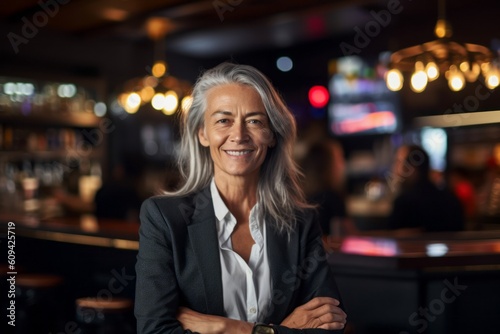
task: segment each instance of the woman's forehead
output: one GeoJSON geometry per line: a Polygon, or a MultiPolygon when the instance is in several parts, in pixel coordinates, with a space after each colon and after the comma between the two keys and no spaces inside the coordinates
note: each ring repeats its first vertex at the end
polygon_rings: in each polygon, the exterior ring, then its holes
{"type": "Polygon", "coordinates": [[[212,88],[206,94],[207,111],[215,111],[212,109],[225,108],[240,108],[247,109],[245,108],[256,109],[253,111],[260,111],[265,112],[265,108],[261,97],[257,91],[251,86],[238,84],[228,84],[224,85],[220,85],[212,88]]]}

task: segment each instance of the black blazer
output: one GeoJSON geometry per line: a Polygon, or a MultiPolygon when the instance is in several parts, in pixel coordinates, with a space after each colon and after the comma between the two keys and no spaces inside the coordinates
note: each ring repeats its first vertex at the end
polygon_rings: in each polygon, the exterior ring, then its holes
{"type": "MultiPolygon", "coordinates": [[[[185,306],[205,314],[224,316],[223,295],[218,240],[215,223],[216,219],[209,186],[202,191],[194,195],[180,198],[160,196],[147,199],[143,204],[141,210],[140,244],[136,267],[137,280],[135,302],[135,315],[137,319],[138,333],[184,333],[175,316],[179,306],[185,306]]],[[[338,291],[322,245],[320,229],[311,212],[298,215],[299,221],[295,231],[289,236],[278,234],[272,227],[271,223],[266,224],[268,255],[272,280],[272,305],[266,317],[266,323],[279,324],[297,307],[317,296],[328,296],[340,299],[338,291]]],[[[279,333],[326,333],[317,329],[300,331],[277,326],[279,333]]]]}

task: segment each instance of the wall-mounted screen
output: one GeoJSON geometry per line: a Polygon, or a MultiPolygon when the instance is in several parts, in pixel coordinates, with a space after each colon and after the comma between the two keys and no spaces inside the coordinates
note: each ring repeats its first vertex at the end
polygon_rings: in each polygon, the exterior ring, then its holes
{"type": "Polygon", "coordinates": [[[370,62],[356,56],[349,56],[333,60],[331,66],[331,76],[329,84],[329,89],[331,97],[328,109],[328,117],[330,133],[337,136],[393,133],[397,131],[400,124],[398,95],[387,88],[384,80],[385,68],[382,63],[378,61],[370,62]]]}

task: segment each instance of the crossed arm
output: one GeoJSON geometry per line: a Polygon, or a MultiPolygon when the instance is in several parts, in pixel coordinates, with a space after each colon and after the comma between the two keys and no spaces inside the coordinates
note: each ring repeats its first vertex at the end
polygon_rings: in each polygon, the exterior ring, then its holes
{"type": "MultiPolygon", "coordinates": [[[[285,327],[297,329],[314,328],[332,330],[339,330],[344,328],[346,321],[346,314],[339,306],[339,301],[330,297],[317,297],[312,299],[308,302],[296,308],[280,325],[285,327]]],[[[253,326],[252,323],[216,316],[203,314],[184,307],[179,310],[177,317],[183,328],[183,329],[206,334],[222,334],[226,333],[237,334],[251,334],[253,326]]]]}
{"type": "MultiPolygon", "coordinates": [[[[181,224],[169,224],[156,204],[152,201],[147,201],[141,215],[140,244],[138,259],[136,266],[137,278],[135,313],[138,323],[138,333],[211,333],[251,334],[253,323],[223,317],[219,311],[209,314],[199,309],[208,309],[202,293],[191,293],[194,286],[198,284],[197,267],[187,264],[194,259],[190,247],[185,247],[183,243],[187,238],[185,227],[181,224]],[[201,308],[196,310],[182,306],[197,305],[201,308]],[[190,291],[189,294],[181,294],[181,291],[190,291]],[[181,304],[181,295],[184,299],[181,304]]],[[[301,241],[303,245],[300,263],[279,275],[287,284],[282,286],[284,292],[290,293],[287,298],[292,304],[276,304],[279,315],[273,324],[277,328],[278,334],[313,333],[322,333],[333,330],[342,330],[346,322],[346,314],[341,310],[336,286],[331,272],[325,264],[326,259],[320,237],[319,227],[304,224],[312,228],[303,232],[305,237],[301,241]]],[[[285,249],[280,255],[287,254],[285,249]]],[[[275,248],[274,252],[280,251],[275,248]]]]}

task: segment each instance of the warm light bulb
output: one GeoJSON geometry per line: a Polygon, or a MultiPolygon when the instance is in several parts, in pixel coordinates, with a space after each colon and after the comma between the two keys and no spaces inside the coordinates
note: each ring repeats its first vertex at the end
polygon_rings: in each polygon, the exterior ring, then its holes
{"type": "Polygon", "coordinates": [[[126,97],[126,102],[124,108],[127,113],[131,114],[136,113],[141,103],[141,99],[139,95],[140,94],[134,93],[129,94],[127,98],[126,97]]]}
{"type": "Polygon", "coordinates": [[[163,109],[165,105],[165,96],[161,93],[156,93],[153,97],[151,101],[151,104],[154,109],[159,110],[163,109]]]}
{"type": "Polygon", "coordinates": [[[464,86],[464,80],[457,76],[452,76],[450,80],[449,81],[449,87],[454,91],[460,91],[464,86]]]}
{"type": "Polygon", "coordinates": [[[465,61],[464,61],[460,63],[459,67],[462,72],[465,72],[469,70],[469,63],[465,61]]]}
{"type": "Polygon", "coordinates": [[[477,63],[473,63],[472,67],[472,71],[473,72],[477,79],[477,76],[479,76],[481,69],[480,70],[480,65],[477,63]]]}
{"type": "Polygon", "coordinates": [[[418,93],[423,91],[426,87],[428,80],[427,74],[424,71],[424,67],[422,62],[418,60],[415,64],[415,71],[412,75],[411,78],[411,89],[416,92],[418,93]]]}
{"type": "Polygon", "coordinates": [[[140,94],[141,100],[146,103],[150,101],[152,101],[151,100],[155,93],[154,88],[150,86],[146,86],[141,89],[140,94]]]}
{"type": "Polygon", "coordinates": [[[439,70],[435,62],[432,61],[426,64],[425,71],[429,81],[433,81],[437,79],[439,76],[439,70]]]}
{"type": "Polygon", "coordinates": [[[149,86],[154,88],[155,87],[158,85],[158,78],[157,78],[153,76],[146,76],[142,81],[144,86],[149,86]]]}
{"type": "Polygon", "coordinates": [[[402,88],[403,84],[403,77],[400,71],[396,69],[392,69],[387,72],[386,79],[386,84],[389,90],[394,91],[398,91],[402,88]]]}
{"type": "Polygon", "coordinates": [[[483,76],[487,76],[488,72],[489,72],[491,65],[489,62],[483,62],[485,63],[481,63],[481,70],[483,74],[483,76]]]}
{"type": "Polygon", "coordinates": [[[493,68],[492,67],[486,76],[485,81],[486,86],[490,89],[494,89],[499,86],[500,82],[499,74],[497,69],[493,68]]]}
{"type": "Polygon", "coordinates": [[[460,70],[454,65],[451,65],[450,68],[448,78],[448,84],[451,90],[454,91],[459,91],[463,89],[465,84],[465,80],[464,76],[460,70]]]}
{"type": "Polygon", "coordinates": [[[175,91],[169,90],[165,95],[165,104],[163,109],[163,113],[167,115],[172,115],[176,111],[178,104],[178,97],[175,91]]]}
{"type": "Polygon", "coordinates": [[[166,66],[165,62],[161,61],[158,61],[153,65],[152,69],[152,73],[155,77],[159,78],[161,77],[165,74],[166,70],[166,66]]]}
{"type": "Polygon", "coordinates": [[[117,98],[117,100],[119,104],[121,107],[125,107],[126,106],[126,102],[129,94],[125,93],[121,93],[117,98]]]}
{"type": "Polygon", "coordinates": [[[435,29],[435,34],[438,38],[451,37],[452,33],[452,29],[450,24],[444,19],[439,19],[436,24],[435,29]]]}
{"type": "Polygon", "coordinates": [[[477,63],[473,63],[471,68],[469,62],[465,61],[459,65],[460,70],[463,74],[466,80],[470,82],[472,82],[476,81],[480,71],[479,65],[477,63]]]}

